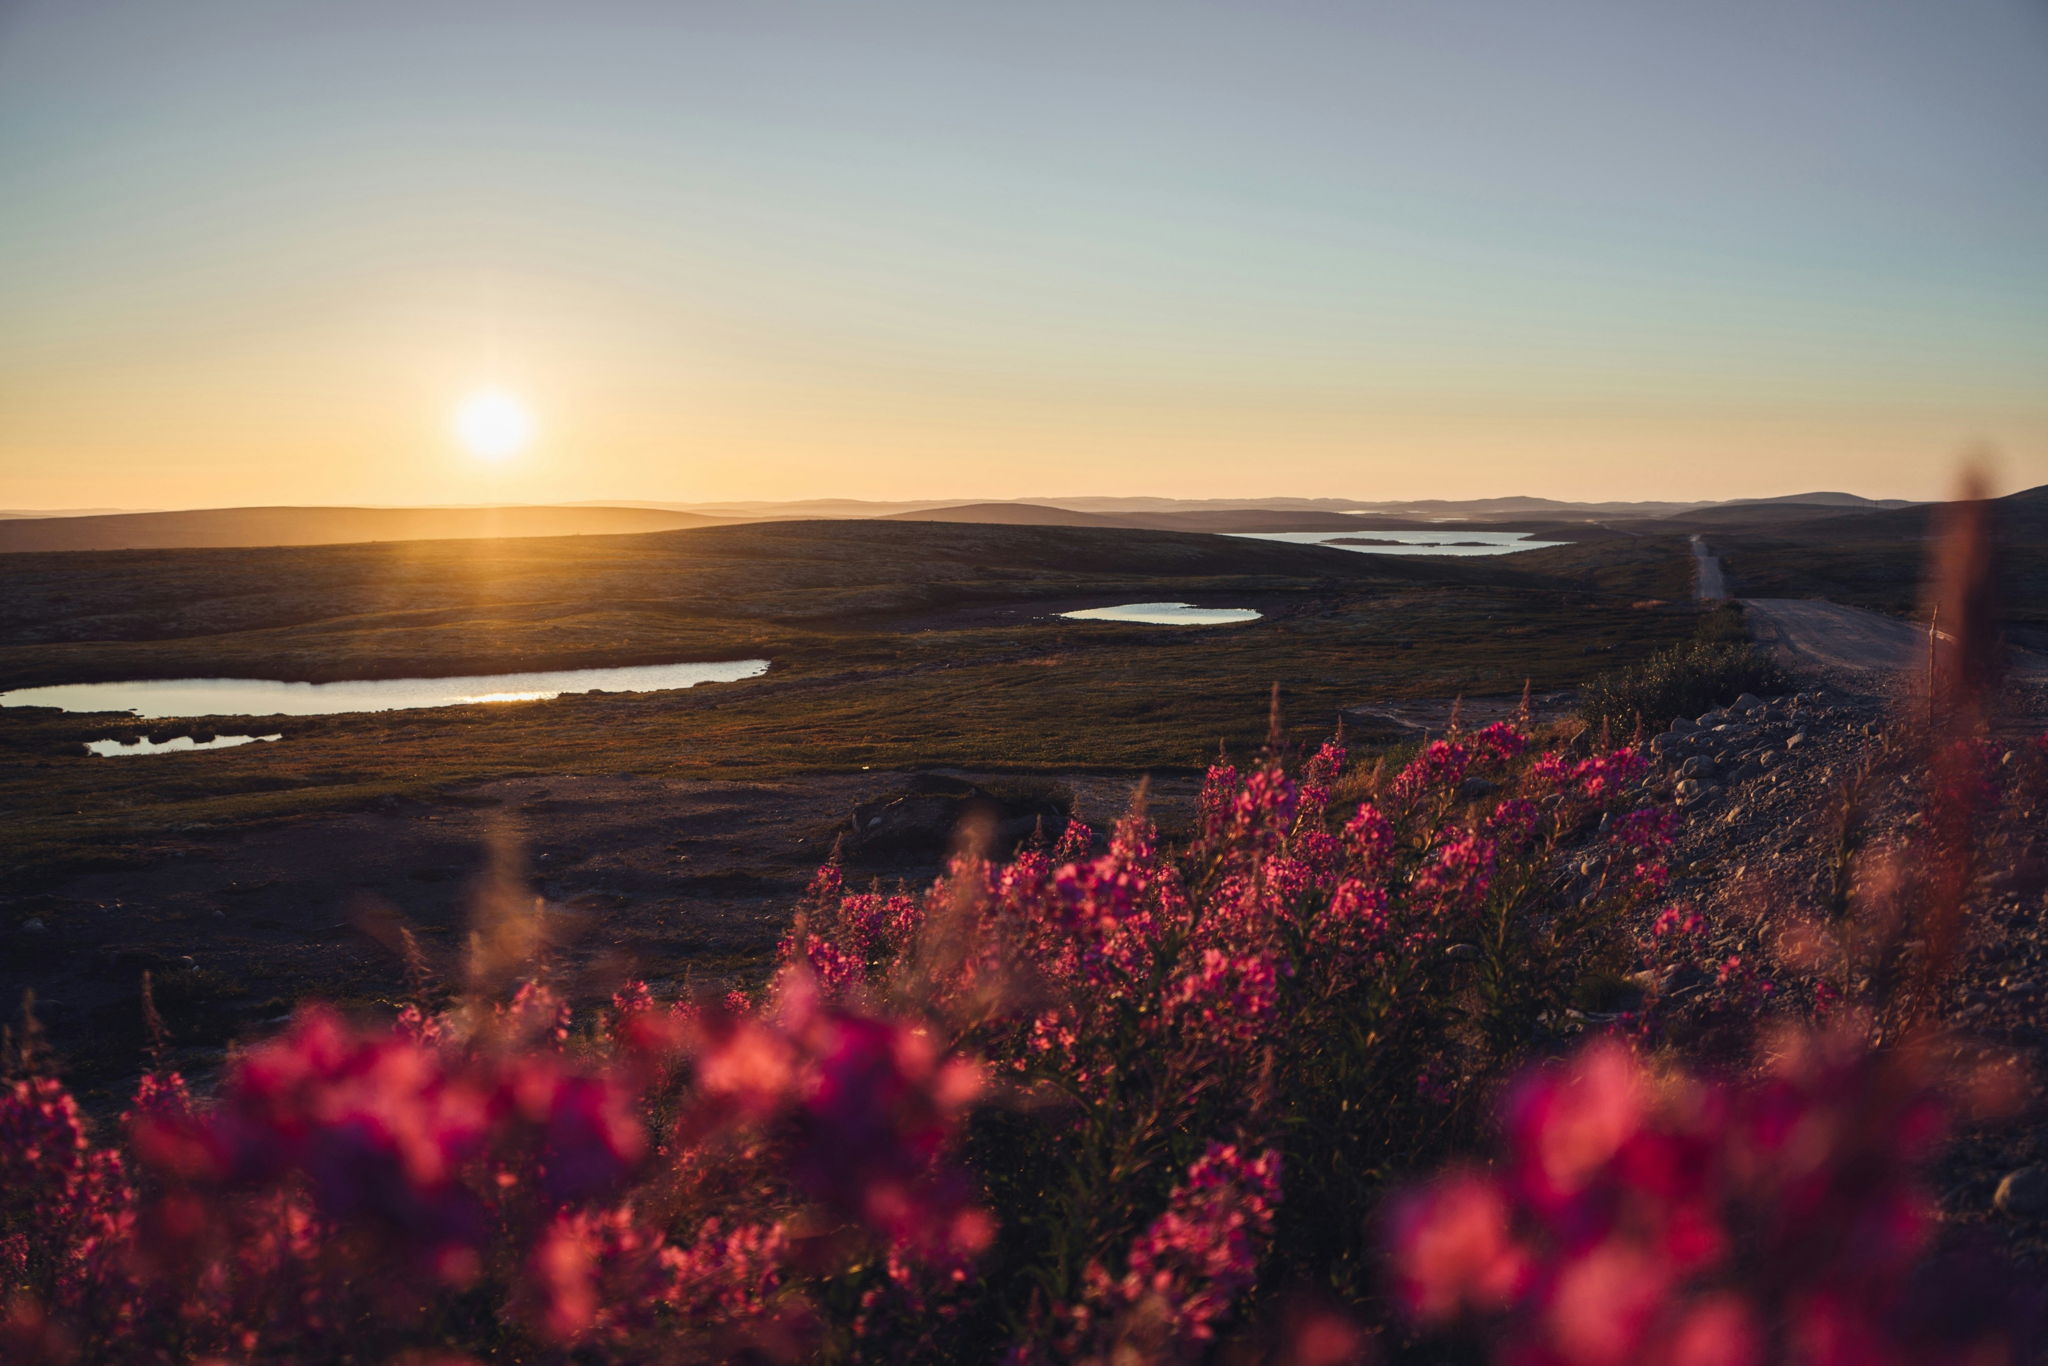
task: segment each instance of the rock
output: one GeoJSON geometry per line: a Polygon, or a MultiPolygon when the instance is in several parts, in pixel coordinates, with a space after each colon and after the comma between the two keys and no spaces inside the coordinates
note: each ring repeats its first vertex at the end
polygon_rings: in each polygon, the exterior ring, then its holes
{"type": "Polygon", "coordinates": [[[1687,778],[1680,780],[1675,789],[1675,795],[1681,805],[1693,805],[1705,799],[1717,790],[1713,785],[1698,778],[1687,778]]]}
{"type": "Polygon", "coordinates": [[[1681,717],[1673,720],[1669,728],[1670,733],[1676,735],[1685,735],[1701,729],[1700,723],[1692,719],[1681,717]]]}
{"type": "Polygon", "coordinates": [[[1763,700],[1752,693],[1743,692],[1736,700],[1731,709],[1735,710],[1748,711],[1763,705],[1763,700]]]}
{"type": "Polygon", "coordinates": [[[1718,766],[1712,757],[1701,754],[1688,758],[1680,768],[1681,777],[1686,779],[1709,778],[1716,774],[1718,766]]]}
{"type": "Polygon", "coordinates": [[[1459,801],[1475,801],[1490,795],[1500,790],[1499,784],[1478,776],[1465,778],[1460,784],[1457,793],[1459,801]]]}
{"type": "Polygon", "coordinates": [[[1764,766],[1754,761],[1748,761],[1737,766],[1728,776],[1729,783],[1739,784],[1748,782],[1763,774],[1764,766]]]}
{"type": "Polygon", "coordinates": [[[1807,744],[1810,738],[1807,732],[1803,729],[1795,732],[1786,739],[1784,747],[1788,750],[1795,750],[1807,744]]]}
{"type": "Polygon", "coordinates": [[[1445,948],[1445,958],[1455,962],[1466,962],[1477,961],[1482,955],[1481,947],[1470,943],[1454,943],[1445,948]]]}
{"type": "Polygon", "coordinates": [[[978,839],[990,845],[992,853],[1003,857],[1041,828],[1048,838],[1058,838],[1071,812],[1071,797],[1060,791],[1027,787],[1013,792],[992,791],[966,779],[928,773],[912,775],[899,795],[858,805],[846,830],[849,852],[873,856],[926,857],[943,855],[961,838],[978,839]]]}
{"type": "Polygon", "coordinates": [[[26,933],[42,933],[47,931],[47,924],[39,917],[32,917],[21,924],[20,929],[26,933]]]}
{"type": "Polygon", "coordinates": [[[2048,1215],[2048,1167],[2032,1166],[2011,1171],[2000,1181],[1993,1198],[1994,1208],[2001,1212],[2025,1218],[2039,1218],[2048,1215]]]}

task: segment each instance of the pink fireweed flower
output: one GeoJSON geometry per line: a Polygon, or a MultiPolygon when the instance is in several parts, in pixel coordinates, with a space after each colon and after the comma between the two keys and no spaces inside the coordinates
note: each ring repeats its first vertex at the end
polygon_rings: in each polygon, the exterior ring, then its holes
{"type": "Polygon", "coordinates": [[[1279,980],[1286,970],[1283,960],[1262,953],[1235,957],[1213,947],[1204,951],[1199,966],[1181,979],[1170,998],[1175,1023],[1184,1034],[1228,1045],[1243,1046],[1256,1042],[1263,1034],[1278,1002],[1279,980]]]}
{"type": "Polygon", "coordinates": [[[1416,874],[1411,885],[1412,895],[1442,918],[1471,912],[1483,901],[1491,887],[1497,861],[1498,848],[1491,838],[1454,826],[1440,833],[1431,857],[1416,874]]]}
{"type": "Polygon", "coordinates": [[[285,1034],[237,1058],[212,1109],[177,1123],[146,1117],[133,1128],[138,1154],[168,1177],[245,1189],[271,1189],[291,1177],[303,1178],[321,1215],[338,1223],[370,1229],[440,1274],[460,1280],[474,1264],[467,1252],[484,1234],[481,1204],[460,1178],[461,1165],[481,1149],[491,1126],[492,1095],[480,1080],[445,1065],[442,1054],[395,1031],[357,1034],[330,1012],[310,1009],[297,1016],[285,1034]]]}
{"type": "Polygon", "coordinates": [[[540,1189],[554,1205],[590,1200],[613,1192],[648,1153],[645,1130],[630,1108],[632,1093],[610,1076],[571,1073],[543,1055],[512,1060],[499,1083],[500,1108],[508,1107],[534,1136],[540,1189]]]}
{"type": "Polygon", "coordinates": [[[1566,1070],[1538,1073],[1524,1080],[1508,1101],[1506,1129],[1522,1159],[1522,1187],[1539,1205],[1550,1206],[1572,1198],[1634,1136],[1642,1122],[1648,1100],[1648,1083],[1632,1054],[1619,1042],[1604,1039],[1584,1049],[1566,1070]]]}
{"type": "Polygon", "coordinates": [[[1406,1195],[1394,1206],[1389,1233],[1399,1296],[1410,1312],[1425,1320],[1441,1319],[1469,1308],[1491,1309],[1506,1305],[1518,1291],[1527,1274],[1526,1255],[1511,1234],[1509,1208],[1496,1182],[1473,1173],[1451,1173],[1441,1177],[1424,1190],[1406,1195]]]}
{"type": "Polygon", "coordinates": [[[1397,774],[1389,793],[1389,800],[1398,809],[1407,810],[1433,802],[1449,801],[1470,768],[1471,754],[1464,746],[1450,741],[1438,740],[1432,742],[1397,774]]]}
{"type": "Polygon", "coordinates": [[[975,1204],[967,1179],[944,1161],[964,1115],[983,1087],[983,1069],[964,1059],[943,1057],[926,1033],[904,1022],[856,1013],[828,1003],[813,980],[799,970],[785,974],[777,989],[775,1013],[769,1021],[742,1020],[717,1029],[699,1062],[698,1085],[705,1099],[786,1139],[788,1171],[796,1185],[830,1212],[865,1223],[891,1243],[934,1257],[979,1253],[993,1235],[993,1224],[975,1204]]]}
{"type": "Polygon", "coordinates": [[[1346,825],[1343,832],[1344,845],[1362,875],[1372,875],[1382,872],[1388,864],[1396,844],[1396,835],[1391,822],[1381,809],[1371,802],[1364,802],[1346,825]]]}
{"type": "Polygon", "coordinates": [[[1233,800],[1228,831],[1229,850],[1246,855],[1271,853],[1292,829],[1299,799],[1299,791],[1295,782],[1276,766],[1258,769],[1248,776],[1233,800]]]}
{"type": "Polygon", "coordinates": [[[1213,842],[1223,838],[1228,829],[1239,788],[1239,772],[1234,766],[1219,762],[1208,769],[1198,797],[1197,825],[1206,841],[1213,842]]]}
{"type": "Polygon", "coordinates": [[[1910,1319],[1914,1290],[1928,1283],[1934,1219],[1915,1174],[1944,1130],[1942,1112],[1909,1055],[1877,1055],[1848,1035],[1794,1040],[1760,1083],[1737,1087],[1675,1075],[1654,1077],[1618,1041],[1597,1041],[1565,1066],[1538,1073],[1518,1087],[1508,1106],[1507,1131],[1514,1157],[1506,1176],[1450,1173],[1401,1204],[1390,1244],[1406,1303],[1425,1319],[1472,1306],[1500,1311],[1495,1360],[1573,1366],[1753,1366],[1767,1357],[1808,1364],[1879,1361],[1910,1366],[1966,1360],[2011,1361],[2003,1308],[1910,1319]]]}
{"type": "Polygon", "coordinates": [[[1496,722],[1487,726],[1472,737],[1471,744],[1478,762],[1490,768],[1497,768],[1507,765],[1525,753],[1529,746],[1529,739],[1513,726],[1505,722],[1496,722]]]}
{"type": "Polygon", "coordinates": [[[1324,742],[1303,769],[1303,783],[1325,789],[1334,782],[1341,772],[1346,758],[1346,750],[1335,738],[1324,742]]]}
{"type": "Polygon", "coordinates": [[[1178,1360],[1214,1339],[1216,1327],[1256,1279],[1258,1266],[1270,1237],[1280,1190],[1281,1156],[1269,1150],[1252,1157],[1236,1146],[1212,1143],[1169,1196],[1167,1208],[1131,1245],[1126,1273],[1114,1280],[1099,1266],[1091,1269],[1088,1289],[1075,1321],[1098,1349],[1121,1343],[1125,1353],[1111,1352],[1111,1359],[1122,1359],[1130,1350],[1157,1352],[1155,1359],[1178,1360]]]}
{"type": "MultiPolygon", "coordinates": [[[[0,1085],[0,1294],[35,1288],[50,1298],[43,1307],[81,1308],[103,1298],[110,1309],[121,1297],[123,1248],[134,1223],[134,1195],[119,1157],[92,1145],[73,1096],[56,1082],[42,1076],[0,1085]]],[[[176,1102],[168,1090],[163,1094],[168,1105],[176,1102]]],[[[182,1096],[182,1082],[176,1082],[175,1096],[182,1096]]]]}
{"type": "Polygon", "coordinates": [[[1486,817],[1482,826],[1485,833],[1495,840],[1501,851],[1517,854],[1524,853],[1535,843],[1540,825],[1540,811],[1536,804],[1524,798],[1516,797],[1501,802],[1486,817]]]}

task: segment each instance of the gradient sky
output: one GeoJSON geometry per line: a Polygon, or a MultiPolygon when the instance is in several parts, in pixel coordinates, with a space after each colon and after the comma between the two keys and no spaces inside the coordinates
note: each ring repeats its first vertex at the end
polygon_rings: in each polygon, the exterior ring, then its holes
{"type": "Polygon", "coordinates": [[[1335,2],[596,0],[0,0],[0,507],[1070,494],[1721,497],[1838,487],[1886,497],[1939,494],[1965,446],[1988,443],[2005,487],[2048,483],[2048,5],[2039,0],[1456,0],[1335,2]],[[486,383],[523,394],[542,429],[531,450],[496,466],[468,457],[448,433],[452,406],[486,383]]]}

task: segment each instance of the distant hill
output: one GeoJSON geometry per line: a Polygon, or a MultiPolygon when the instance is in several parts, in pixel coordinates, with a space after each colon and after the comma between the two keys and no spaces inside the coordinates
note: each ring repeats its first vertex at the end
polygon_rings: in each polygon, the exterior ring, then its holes
{"type": "Polygon", "coordinates": [[[988,502],[893,513],[878,520],[1038,526],[1078,526],[1207,533],[1349,530],[1426,525],[1413,519],[1388,519],[1323,510],[1253,507],[1110,513],[1086,512],[1048,505],[1008,502],[988,502]]]}
{"type": "Polygon", "coordinates": [[[1717,505],[1723,507],[1746,506],[1761,504],[1784,504],[1817,505],[1867,509],[1897,509],[1914,505],[1911,500],[1893,499],[1873,499],[1845,492],[1823,491],[1764,498],[1735,500],[1717,505]]]}
{"type": "Polygon", "coordinates": [[[721,525],[734,520],[687,512],[615,507],[514,506],[490,508],[254,507],[80,516],[28,517],[0,520],[0,552],[289,546],[381,541],[638,533],[721,525]]]}
{"type": "Polygon", "coordinates": [[[879,516],[876,520],[1024,526],[1063,526],[1136,527],[1139,523],[1126,518],[1101,515],[1055,507],[1016,502],[985,502],[896,512],[879,516]]]}

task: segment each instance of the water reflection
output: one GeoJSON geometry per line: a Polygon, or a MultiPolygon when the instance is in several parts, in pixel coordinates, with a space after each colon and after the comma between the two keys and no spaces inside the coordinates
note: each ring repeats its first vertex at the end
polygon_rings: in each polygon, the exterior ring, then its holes
{"type": "Polygon", "coordinates": [[[1238,608],[1204,608],[1181,602],[1150,602],[1076,610],[1058,614],[1065,619],[1168,625],[1208,625],[1236,623],[1257,620],[1262,615],[1258,610],[1238,608]]]}
{"type": "Polygon", "coordinates": [[[72,712],[126,711],[150,719],[213,716],[323,715],[551,699],[564,694],[584,692],[648,692],[688,688],[704,682],[738,681],[763,675],[769,667],[766,659],[740,660],[472,676],[305,683],[230,678],[155,680],[32,687],[0,693],[0,705],[53,707],[72,712]]]}
{"type": "Polygon", "coordinates": [[[1485,556],[1566,545],[1570,542],[1529,540],[1527,532],[1486,532],[1448,525],[1440,530],[1383,530],[1367,527],[1350,530],[1255,533],[1223,533],[1244,538],[1324,546],[1362,553],[1413,555],[1485,556]]]}
{"type": "Polygon", "coordinates": [[[202,742],[190,736],[179,736],[160,743],[146,738],[128,742],[112,738],[86,742],[85,747],[91,754],[104,757],[159,754],[230,748],[257,742],[274,742],[283,739],[281,733],[257,736],[245,735],[219,736],[202,742]]]}

